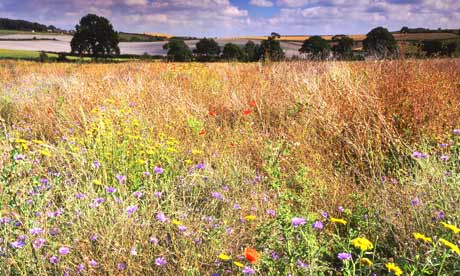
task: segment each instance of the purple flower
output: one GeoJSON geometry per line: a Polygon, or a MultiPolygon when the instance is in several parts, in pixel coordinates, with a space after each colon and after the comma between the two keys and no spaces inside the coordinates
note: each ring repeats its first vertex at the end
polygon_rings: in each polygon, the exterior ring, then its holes
{"type": "Polygon", "coordinates": [[[136,247],[133,247],[130,252],[130,253],[132,256],[136,256],[137,255],[137,251],[136,247]]]}
{"type": "Polygon", "coordinates": [[[155,259],[155,265],[159,266],[163,266],[167,264],[167,262],[163,257],[159,257],[155,259]]]}
{"type": "Polygon", "coordinates": [[[421,158],[422,154],[421,152],[415,151],[412,153],[412,157],[418,159],[416,158],[421,158]]]}
{"type": "Polygon", "coordinates": [[[298,227],[300,225],[304,225],[306,222],[305,218],[295,217],[293,218],[292,219],[292,223],[294,227],[298,227]]]}
{"type": "Polygon", "coordinates": [[[97,198],[95,199],[94,199],[92,204],[90,204],[91,209],[92,208],[96,208],[101,204],[105,202],[105,199],[103,198],[97,198]]]}
{"type": "Polygon", "coordinates": [[[154,172],[157,174],[163,174],[164,170],[162,167],[158,166],[157,165],[154,169],[154,172]]]}
{"type": "Polygon", "coordinates": [[[319,221],[315,221],[312,225],[313,228],[317,230],[322,230],[324,226],[322,222],[318,220],[319,221]]]}
{"type": "Polygon", "coordinates": [[[52,264],[56,264],[59,263],[59,258],[56,256],[52,256],[49,258],[49,262],[52,264]]]}
{"type": "Polygon", "coordinates": [[[127,177],[123,175],[119,174],[117,174],[116,177],[119,183],[122,184],[125,182],[126,182],[127,177]]]}
{"type": "Polygon", "coordinates": [[[116,188],[112,187],[106,187],[105,189],[107,193],[114,193],[118,190],[116,188]]]}
{"type": "Polygon", "coordinates": [[[89,265],[92,267],[94,267],[98,266],[98,263],[93,259],[92,259],[89,261],[89,265]]]}
{"type": "Polygon", "coordinates": [[[127,210],[128,215],[131,215],[138,210],[138,206],[135,205],[127,207],[126,212],[127,210]]]}
{"type": "Polygon", "coordinates": [[[42,247],[43,247],[44,243],[45,243],[45,239],[41,238],[39,238],[37,239],[32,242],[33,248],[38,249],[42,247]]]}
{"type": "Polygon", "coordinates": [[[221,200],[223,199],[222,195],[220,195],[222,194],[216,191],[212,191],[214,192],[211,192],[211,196],[216,199],[221,200]]]}
{"type": "Polygon", "coordinates": [[[85,268],[86,267],[82,264],[79,264],[77,267],[76,271],[78,272],[76,273],[81,273],[85,268]]]}
{"type": "Polygon", "coordinates": [[[14,156],[14,160],[16,161],[25,160],[26,158],[26,156],[22,154],[18,154],[14,156]]]}
{"type": "Polygon", "coordinates": [[[271,209],[270,209],[266,211],[269,216],[275,217],[276,215],[276,211],[271,209]]]}
{"type": "Polygon", "coordinates": [[[241,271],[246,275],[251,275],[255,274],[255,272],[252,268],[248,267],[246,267],[241,271]]]}
{"type": "Polygon", "coordinates": [[[164,213],[160,212],[159,212],[156,217],[157,220],[164,223],[165,221],[166,223],[167,219],[164,213]]]}
{"type": "Polygon", "coordinates": [[[93,165],[94,168],[99,169],[101,165],[99,160],[95,160],[92,165],[93,165]]]}
{"type": "Polygon", "coordinates": [[[38,228],[33,228],[29,230],[29,233],[32,235],[39,235],[43,233],[43,232],[42,228],[36,227],[38,228]]]}
{"type": "Polygon", "coordinates": [[[146,172],[143,172],[143,176],[146,177],[150,177],[151,175],[152,174],[148,171],[144,171],[146,172]]]}
{"type": "Polygon", "coordinates": [[[152,244],[157,245],[159,241],[158,240],[157,238],[152,236],[152,237],[149,238],[149,242],[152,244]]]}
{"type": "Polygon", "coordinates": [[[460,129],[454,129],[453,132],[454,135],[459,135],[460,133],[460,129]]]}
{"type": "Polygon", "coordinates": [[[300,268],[308,268],[309,266],[310,265],[304,262],[299,259],[298,261],[297,259],[297,266],[300,268]]]}
{"type": "Polygon", "coordinates": [[[279,259],[279,255],[275,252],[272,252],[271,255],[273,260],[275,260],[275,261],[279,259]]]}
{"type": "Polygon", "coordinates": [[[127,266],[126,262],[120,262],[122,263],[118,263],[117,268],[119,270],[124,270],[128,267],[127,266]]]}
{"type": "Polygon", "coordinates": [[[444,219],[445,218],[445,214],[444,211],[438,211],[437,214],[437,218],[440,219],[444,219]]]}
{"type": "Polygon", "coordinates": [[[134,191],[136,192],[132,192],[134,193],[132,194],[135,198],[140,199],[143,195],[143,193],[139,191],[134,191]]]}
{"type": "Polygon", "coordinates": [[[187,229],[187,227],[182,225],[181,224],[178,228],[180,232],[185,232],[187,229]]]}
{"type": "Polygon", "coordinates": [[[445,155],[443,155],[440,157],[441,161],[447,161],[449,158],[449,156],[445,155]]]}
{"type": "Polygon", "coordinates": [[[240,205],[236,203],[233,205],[233,209],[237,210],[241,209],[240,205]]]}
{"type": "Polygon", "coordinates": [[[60,247],[58,250],[59,254],[62,255],[67,255],[70,251],[71,250],[67,247],[60,247]]]}
{"type": "Polygon", "coordinates": [[[445,143],[441,143],[440,146],[440,147],[445,148],[449,145],[445,143]]]}
{"type": "Polygon", "coordinates": [[[55,236],[59,233],[59,229],[55,227],[56,228],[51,229],[49,233],[51,236],[55,236]]]}
{"type": "Polygon", "coordinates": [[[76,199],[81,199],[85,198],[85,194],[81,193],[77,193],[75,196],[76,199]]]}
{"type": "Polygon", "coordinates": [[[154,191],[154,196],[158,198],[160,198],[162,196],[162,192],[156,191],[155,193],[154,191]]]}
{"type": "Polygon", "coordinates": [[[340,206],[339,205],[338,209],[340,212],[344,212],[345,211],[344,207],[340,206]]]}
{"type": "Polygon", "coordinates": [[[195,166],[195,168],[200,170],[205,168],[205,163],[203,162],[200,163],[195,166]]]}
{"type": "Polygon", "coordinates": [[[23,240],[19,240],[19,239],[15,241],[10,243],[11,247],[15,249],[17,249],[21,248],[25,246],[25,241],[23,240]]]}
{"type": "Polygon", "coordinates": [[[418,197],[416,197],[411,200],[411,204],[412,206],[416,206],[419,205],[420,201],[418,197]]]}
{"type": "Polygon", "coordinates": [[[89,240],[93,242],[97,240],[98,236],[97,234],[92,234],[89,238],[89,240]]]}
{"type": "Polygon", "coordinates": [[[351,259],[352,255],[350,253],[342,252],[340,254],[339,252],[337,256],[339,260],[343,261],[347,261],[351,259]]]}
{"type": "Polygon", "coordinates": [[[323,212],[322,210],[321,215],[323,218],[328,218],[328,213],[324,211],[323,212]]]}

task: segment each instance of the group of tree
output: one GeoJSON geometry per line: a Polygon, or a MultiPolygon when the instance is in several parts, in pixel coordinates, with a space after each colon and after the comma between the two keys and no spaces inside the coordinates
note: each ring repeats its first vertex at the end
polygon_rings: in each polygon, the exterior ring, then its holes
{"type": "Polygon", "coordinates": [[[421,49],[425,54],[427,57],[446,56],[451,56],[455,53],[459,51],[460,51],[460,41],[458,40],[445,41],[435,40],[426,40],[421,43],[421,49]]]}
{"type": "Polygon", "coordinates": [[[167,55],[168,60],[175,61],[189,61],[193,60],[202,61],[215,61],[219,60],[252,62],[262,60],[268,60],[277,61],[285,59],[285,55],[278,39],[280,35],[274,33],[259,44],[249,41],[244,45],[239,45],[232,43],[225,44],[222,49],[214,39],[210,38],[204,38],[199,40],[196,44],[196,49],[192,51],[184,41],[179,39],[172,39],[162,47],[166,50],[168,50],[167,55]]]}
{"type": "Polygon", "coordinates": [[[23,31],[28,31],[43,32],[52,31],[54,32],[59,30],[56,27],[52,25],[48,26],[41,24],[33,22],[31,22],[23,20],[16,20],[5,18],[0,18],[0,29],[8,30],[23,31]]]}

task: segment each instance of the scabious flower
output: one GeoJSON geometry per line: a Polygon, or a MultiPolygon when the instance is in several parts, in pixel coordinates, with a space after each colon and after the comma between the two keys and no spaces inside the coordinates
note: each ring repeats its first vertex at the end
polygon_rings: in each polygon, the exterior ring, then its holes
{"type": "Polygon", "coordinates": [[[158,221],[163,222],[163,223],[167,221],[167,218],[164,213],[160,212],[159,212],[156,217],[158,221]]]}
{"type": "Polygon", "coordinates": [[[296,227],[300,226],[298,225],[302,225],[306,224],[306,220],[305,218],[297,217],[293,217],[291,221],[293,226],[296,227]]]}
{"type": "Polygon", "coordinates": [[[245,275],[251,275],[255,274],[255,273],[254,269],[253,269],[249,267],[245,267],[242,271],[245,275]]]}
{"type": "Polygon", "coordinates": [[[341,206],[338,207],[339,212],[344,212],[345,210],[345,208],[341,206]]]}
{"type": "Polygon", "coordinates": [[[60,247],[58,251],[60,255],[68,255],[66,254],[70,253],[70,249],[67,247],[60,247]]]}
{"type": "Polygon", "coordinates": [[[164,170],[162,167],[158,166],[157,165],[154,169],[154,172],[157,174],[163,174],[164,170]]]}
{"type": "Polygon", "coordinates": [[[445,246],[450,249],[457,254],[460,255],[460,250],[458,246],[453,243],[450,242],[442,238],[440,238],[439,241],[441,243],[445,246]]]}
{"type": "Polygon", "coordinates": [[[206,163],[202,162],[198,164],[194,167],[197,169],[201,170],[205,168],[205,164],[206,163]]]}
{"type": "Polygon", "coordinates": [[[163,257],[159,257],[155,259],[155,265],[159,266],[163,266],[167,264],[166,258],[165,260],[163,257]]]}
{"type": "Polygon", "coordinates": [[[132,206],[127,207],[126,212],[127,210],[128,215],[130,216],[135,212],[138,210],[138,206],[134,205],[132,206]]]}
{"type": "Polygon", "coordinates": [[[233,205],[233,209],[237,210],[241,209],[240,205],[236,203],[233,205]]]}
{"type": "Polygon", "coordinates": [[[180,232],[185,232],[187,229],[187,227],[183,225],[180,225],[178,228],[180,232]]]}
{"type": "Polygon", "coordinates": [[[351,259],[352,255],[349,253],[345,252],[341,252],[340,254],[339,252],[337,256],[339,260],[343,261],[347,261],[351,259]]]}
{"type": "Polygon", "coordinates": [[[37,238],[39,239],[34,240],[32,243],[33,248],[38,249],[42,247],[43,247],[44,243],[45,243],[45,239],[41,238],[37,238]]]}
{"type": "Polygon", "coordinates": [[[365,238],[360,237],[353,239],[351,242],[354,247],[359,249],[364,252],[365,251],[372,250],[374,247],[372,242],[365,238]]]}
{"type": "Polygon", "coordinates": [[[107,193],[114,193],[118,190],[116,188],[112,187],[106,187],[105,189],[107,193]]]}
{"type": "Polygon", "coordinates": [[[400,276],[404,273],[403,272],[402,269],[394,263],[388,263],[385,265],[388,271],[388,272],[392,273],[391,272],[395,274],[393,275],[400,276]]]}
{"type": "Polygon", "coordinates": [[[10,245],[12,248],[17,249],[21,248],[25,246],[25,241],[23,240],[18,239],[18,240],[11,242],[10,245]]]}
{"type": "Polygon", "coordinates": [[[324,226],[322,222],[318,220],[319,221],[315,221],[312,225],[312,229],[313,228],[317,230],[322,230],[324,226]]]}
{"type": "Polygon", "coordinates": [[[260,253],[258,253],[255,249],[251,248],[246,248],[244,252],[245,258],[252,264],[256,262],[260,259],[260,253]]]}
{"type": "Polygon", "coordinates": [[[56,256],[52,256],[49,258],[49,262],[52,264],[56,264],[59,263],[59,258],[56,256]]]}
{"type": "Polygon", "coordinates": [[[32,235],[39,235],[43,233],[43,232],[42,228],[36,227],[38,228],[33,228],[29,230],[29,233],[32,235]]]}
{"type": "Polygon", "coordinates": [[[86,267],[82,264],[79,264],[77,267],[76,271],[77,273],[81,273],[85,268],[86,267]]]}
{"type": "Polygon", "coordinates": [[[211,192],[211,196],[214,198],[218,200],[222,200],[223,199],[222,194],[216,191],[212,191],[214,192],[211,192]]]}
{"type": "Polygon", "coordinates": [[[420,240],[426,243],[431,243],[432,241],[432,239],[420,233],[416,232],[414,232],[413,235],[415,239],[420,240]]]}

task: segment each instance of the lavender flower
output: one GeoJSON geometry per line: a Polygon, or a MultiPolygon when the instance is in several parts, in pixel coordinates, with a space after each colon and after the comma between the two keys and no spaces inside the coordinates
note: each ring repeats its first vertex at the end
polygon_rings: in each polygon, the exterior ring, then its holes
{"type": "Polygon", "coordinates": [[[66,254],[70,253],[70,249],[67,247],[60,247],[58,251],[60,255],[68,255],[66,254]]]}
{"type": "Polygon", "coordinates": [[[79,264],[77,267],[76,271],[78,274],[82,272],[85,268],[86,267],[82,264],[79,264]]]}
{"type": "Polygon", "coordinates": [[[194,167],[197,169],[201,170],[205,168],[205,164],[206,163],[202,162],[198,164],[194,167]]]}
{"type": "Polygon", "coordinates": [[[37,238],[39,239],[34,240],[32,243],[33,248],[38,249],[42,247],[43,247],[44,243],[45,243],[45,239],[41,238],[37,238]]]}
{"type": "Polygon", "coordinates": [[[19,240],[19,239],[15,241],[10,243],[10,246],[15,249],[17,249],[21,248],[25,246],[25,241],[23,240],[19,240]]]}
{"type": "Polygon", "coordinates": [[[49,258],[49,262],[52,264],[56,264],[59,263],[59,258],[56,256],[52,256],[49,258]]]}
{"type": "Polygon", "coordinates": [[[163,266],[167,264],[167,262],[163,257],[159,257],[155,259],[155,265],[159,266],[163,266]]]}
{"type": "Polygon", "coordinates": [[[160,212],[161,213],[158,213],[156,217],[158,221],[163,222],[163,223],[167,221],[167,218],[164,213],[160,212]]]}
{"type": "Polygon", "coordinates": [[[418,197],[416,197],[411,200],[411,204],[412,206],[416,206],[419,205],[420,201],[418,197]]]}
{"type": "Polygon", "coordinates": [[[93,259],[92,258],[89,262],[89,265],[92,267],[97,267],[98,265],[98,263],[93,259]]]}
{"type": "Polygon", "coordinates": [[[211,196],[216,199],[218,200],[222,200],[223,198],[221,194],[222,193],[216,192],[218,191],[213,191],[212,193],[211,191],[211,196]]]}
{"type": "Polygon", "coordinates": [[[43,233],[43,232],[42,228],[36,227],[38,228],[33,228],[29,230],[29,233],[32,235],[39,235],[43,233]]]}
{"type": "Polygon", "coordinates": [[[249,267],[245,267],[242,271],[245,275],[251,275],[255,274],[255,273],[254,269],[253,269],[249,267]]]}
{"type": "Polygon", "coordinates": [[[233,209],[237,210],[241,209],[240,205],[236,203],[233,205],[233,209]]]}
{"type": "Polygon", "coordinates": [[[158,198],[160,198],[162,196],[162,192],[156,191],[155,193],[154,191],[154,196],[158,198]]]}
{"type": "Polygon", "coordinates": [[[316,221],[312,224],[312,228],[316,229],[317,230],[322,230],[324,226],[322,222],[320,221],[316,221]]]}
{"type": "Polygon", "coordinates": [[[133,205],[133,206],[126,207],[128,208],[126,210],[128,214],[130,216],[135,212],[138,210],[138,206],[133,205]]]}
{"type": "Polygon", "coordinates": [[[163,174],[164,170],[162,167],[158,166],[157,165],[154,169],[154,172],[157,174],[163,174]]]}
{"type": "Polygon", "coordinates": [[[112,187],[106,187],[105,189],[107,193],[114,193],[118,190],[116,188],[112,187]]]}

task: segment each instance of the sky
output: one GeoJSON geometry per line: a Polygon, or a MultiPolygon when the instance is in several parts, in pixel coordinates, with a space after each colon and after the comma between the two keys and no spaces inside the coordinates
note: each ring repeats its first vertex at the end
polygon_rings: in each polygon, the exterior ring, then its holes
{"type": "Polygon", "coordinates": [[[134,32],[166,33],[176,35],[219,37],[228,37],[248,35],[268,35],[272,32],[277,32],[283,35],[346,34],[365,34],[374,27],[383,26],[391,31],[399,30],[402,26],[436,28],[460,28],[460,0],[6,0],[5,0],[0,0],[0,17],[28,20],[67,29],[73,29],[81,17],[89,13],[93,13],[109,18],[117,31],[134,32]]]}

